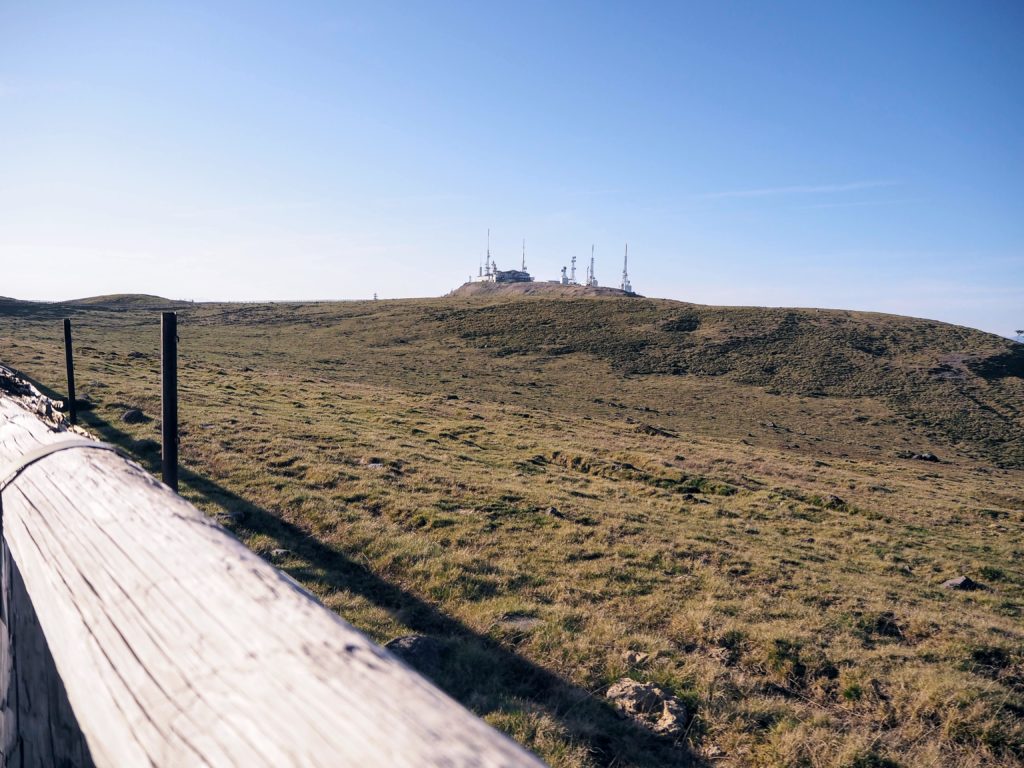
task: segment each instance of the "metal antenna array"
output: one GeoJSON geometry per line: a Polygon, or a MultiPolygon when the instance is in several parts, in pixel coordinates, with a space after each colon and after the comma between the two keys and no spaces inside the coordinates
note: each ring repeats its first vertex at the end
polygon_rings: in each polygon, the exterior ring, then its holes
{"type": "MultiPolygon", "coordinates": [[[[522,238],[520,270],[510,269],[500,272],[490,250],[490,228],[487,228],[487,243],[485,256],[476,276],[470,276],[469,282],[508,283],[534,282],[534,277],[527,272],[526,257],[526,239],[522,238]]],[[[585,269],[586,276],[584,282],[578,282],[576,273],[577,257],[574,253],[571,259],[571,267],[561,267],[560,280],[551,280],[546,282],[564,285],[583,286],[594,288],[600,287],[596,275],[596,245],[592,243],[590,260],[585,269]]],[[[632,294],[633,291],[628,272],[628,243],[626,243],[620,285],[622,291],[632,294]]],[[[1019,337],[1024,331],[1017,331],[1019,337]]]]}

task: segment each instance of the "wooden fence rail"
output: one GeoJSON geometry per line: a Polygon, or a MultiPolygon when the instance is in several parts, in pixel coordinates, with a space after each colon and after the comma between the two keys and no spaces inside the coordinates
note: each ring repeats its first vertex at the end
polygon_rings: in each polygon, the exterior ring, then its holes
{"type": "MultiPolygon", "coordinates": [[[[538,766],[540,761],[476,717],[330,611],[134,463],[112,452],[78,446],[45,456],[25,468],[2,492],[3,575],[0,638],[0,748],[5,765],[195,766],[538,766]]],[[[49,408],[43,397],[0,381],[0,470],[41,446],[84,438],[39,417],[49,408]]]]}

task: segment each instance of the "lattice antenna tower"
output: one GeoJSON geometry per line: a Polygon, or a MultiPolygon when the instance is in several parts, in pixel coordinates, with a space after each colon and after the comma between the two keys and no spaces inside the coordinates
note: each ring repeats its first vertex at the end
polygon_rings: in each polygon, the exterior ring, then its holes
{"type": "Polygon", "coordinates": [[[628,242],[625,247],[624,266],[622,275],[621,290],[622,290],[631,294],[632,290],[628,275],[628,242]]]}

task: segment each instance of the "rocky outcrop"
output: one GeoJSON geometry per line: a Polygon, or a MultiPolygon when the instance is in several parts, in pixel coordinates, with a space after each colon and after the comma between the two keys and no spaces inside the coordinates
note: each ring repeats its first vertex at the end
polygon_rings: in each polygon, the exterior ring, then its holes
{"type": "Polygon", "coordinates": [[[634,720],[660,735],[679,736],[684,733],[688,718],[686,706],[679,698],[671,695],[653,683],[644,683],[628,678],[622,678],[608,689],[606,696],[623,715],[634,720]]]}

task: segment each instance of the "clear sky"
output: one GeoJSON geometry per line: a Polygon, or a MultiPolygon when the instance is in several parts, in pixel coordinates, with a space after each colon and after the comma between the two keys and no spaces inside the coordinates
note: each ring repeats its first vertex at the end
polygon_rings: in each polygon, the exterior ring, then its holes
{"type": "Polygon", "coordinates": [[[498,267],[515,267],[525,237],[528,267],[540,278],[552,280],[575,253],[582,261],[596,244],[598,280],[617,286],[624,243],[630,243],[632,285],[639,293],[705,303],[841,307],[902,313],[961,323],[1010,336],[1024,319],[1024,2],[533,2],[398,3],[382,2],[0,2],[0,295],[51,300],[123,291],[199,300],[401,297],[443,294],[476,272],[489,227],[498,267]]]}

